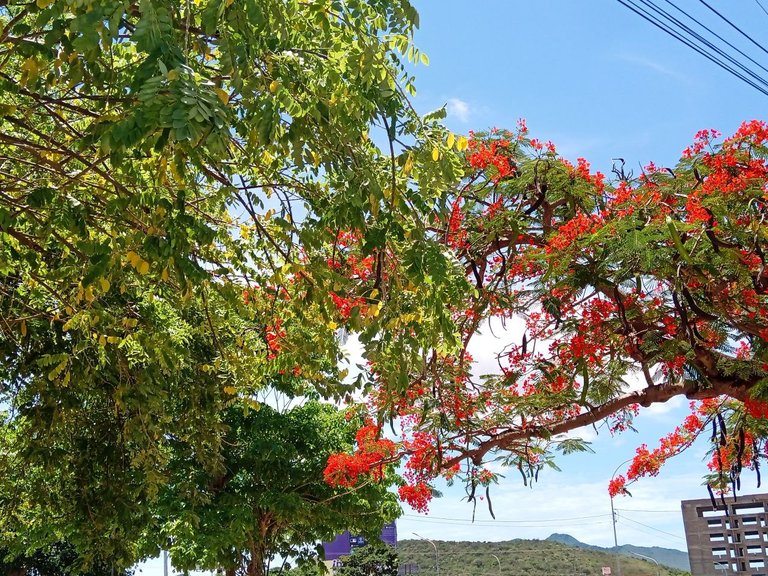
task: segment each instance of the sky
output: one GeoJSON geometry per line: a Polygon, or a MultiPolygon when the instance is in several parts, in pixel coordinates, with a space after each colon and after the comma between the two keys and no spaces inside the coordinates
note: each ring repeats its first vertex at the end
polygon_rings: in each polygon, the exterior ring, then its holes
{"type": "MultiPolygon", "coordinates": [[[[615,158],[622,158],[635,173],[652,160],[659,166],[673,166],[698,129],[715,128],[728,135],[747,119],[766,119],[767,97],[654,27],[615,0],[413,0],[422,17],[415,44],[430,56],[430,65],[415,68],[418,93],[413,102],[421,113],[446,105],[448,126],[457,133],[500,127],[515,128],[518,118],[525,118],[532,137],[553,141],[561,154],[571,160],[584,156],[595,168],[608,173],[615,158]]],[[[634,422],[638,432],[613,437],[605,431],[586,430],[583,436],[592,441],[595,453],[565,457],[559,462],[562,472],[545,471],[533,487],[524,487],[516,471],[509,472],[491,492],[496,521],[481,502],[472,523],[472,506],[462,499],[462,489],[442,487],[445,496],[433,501],[428,516],[406,509],[398,522],[399,539],[423,537],[439,540],[497,541],[518,538],[545,538],[553,532],[567,533],[587,543],[606,547],[614,544],[607,484],[616,469],[623,472],[636,447],[645,442],[651,447],[683,420],[688,404],[684,398],[645,410],[634,422]]],[[[700,480],[706,470],[703,445],[695,445],[687,453],[668,464],[657,478],[645,479],[630,487],[633,496],[616,498],[618,543],[686,549],[679,501],[708,496],[700,480]]],[[[716,8],[760,44],[768,46],[768,14],[762,10],[766,0],[708,0],[716,8]]],[[[677,0],[676,5],[690,13],[768,69],[768,54],[742,37],[710,11],[701,0],[677,0]]],[[[488,334],[474,352],[481,364],[492,365],[486,351],[495,343],[488,334]]],[[[146,576],[162,576],[162,565],[159,559],[141,567],[146,576]]],[[[743,484],[743,492],[755,491],[755,479],[748,477],[743,484]]],[[[669,2],[657,0],[657,4],[671,10],[669,2]]]]}

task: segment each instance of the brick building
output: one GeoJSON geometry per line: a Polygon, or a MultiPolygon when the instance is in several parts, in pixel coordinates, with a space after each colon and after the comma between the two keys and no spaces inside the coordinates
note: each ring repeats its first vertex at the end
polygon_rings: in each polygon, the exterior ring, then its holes
{"type": "Polygon", "coordinates": [[[726,499],[725,505],[718,501],[718,507],[713,506],[711,500],[707,499],[682,501],[681,503],[692,576],[768,576],[768,493],[757,495],[739,495],[736,501],[731,497],[726,499]]]}

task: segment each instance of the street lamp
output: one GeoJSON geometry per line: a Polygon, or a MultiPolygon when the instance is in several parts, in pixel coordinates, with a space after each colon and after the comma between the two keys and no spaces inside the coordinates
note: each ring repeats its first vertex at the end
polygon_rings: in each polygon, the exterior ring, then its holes
{"type": "Polygon", "coordinates": [[[430,543],[433,547],[435,551],[436,572],[436,576],[440,576],[439,565],[439,561],[438,550],[435,542],[418,534],[414,532],[412,533],[418,538],[426,541],[430,543]]]}
{"type": "MultiPolygon", "coordinates": [[[[609,493],[610,499],[612,519],[614,542],[614,546],[616,550],[617,558],[617,570],[618,576],[622,576],[621,563],[621,555],[618,549],[617,533],[616,528],[616,516],[614,506],[614,495],[609,493]]],[[[611,483],[621,467],[634,459],[630,458],[618,465],[611,476],[611,483]]]]}
{"type": "Polygon", "coordinates": [[[651,557],[647,556],[634,552],[630,552],[631,555],[637,556],[644,559],[649,560],[655,563],[657,567],[657,576],[660,576],[660,567],[659,562],[655,559],[651,557]]]}
{"type": "Polygon", "coordinates": [[[493,554],[490,554],[497,560],[499,571],[499,576],[501,576],[501,565],[500,560],[497,555],[493,554]]]}

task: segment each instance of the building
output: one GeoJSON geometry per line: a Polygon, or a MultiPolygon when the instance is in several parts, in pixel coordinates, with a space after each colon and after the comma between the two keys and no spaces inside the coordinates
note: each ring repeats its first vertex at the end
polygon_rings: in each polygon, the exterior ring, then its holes
{"type": "MultiPolygon", "coordinates": [[[[367,543],[364,537],[351,535],[348,531],[340,535],[332,542],[323,542],[326,562],[332,563],[341,557],[350,555],[353,549],[358,547],[363,546],[367,543]]],[[[393,522],[384,526],[381,535],[381,541],[392,546],[396,546],[397,542],[397,534],[396,523],[393,522]]]]}
{"type": "Polygon", "coordinates": [[[756,576],[768,576],[768,493],[757,495],[741,495],[735,500],[731,497],[725,498],[725,505],[720,500],[715,507],[710,499],[688,500],[681,503],[692,576],[729,576],[733,575],[756,576]]]}

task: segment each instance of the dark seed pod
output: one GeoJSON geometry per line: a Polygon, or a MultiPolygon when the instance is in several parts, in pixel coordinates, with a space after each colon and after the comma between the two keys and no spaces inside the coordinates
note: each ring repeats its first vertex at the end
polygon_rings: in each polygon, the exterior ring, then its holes
{"type": "Polygon", "coordinates": [[[713,508],[717,509],[719,508],[713,491],[710,484],[708,482],[707,484],[707,488],[713,508]]]}

